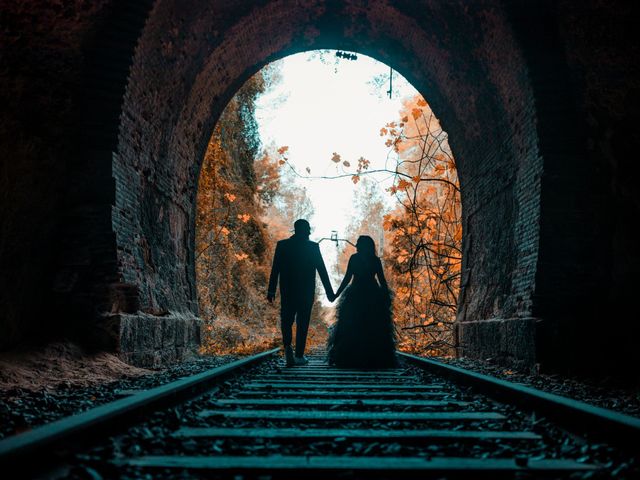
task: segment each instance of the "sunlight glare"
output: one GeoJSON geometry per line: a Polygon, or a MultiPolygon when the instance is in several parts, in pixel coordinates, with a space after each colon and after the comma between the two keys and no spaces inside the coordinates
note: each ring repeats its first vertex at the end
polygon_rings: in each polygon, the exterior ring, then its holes
{"type": "MultiPolygon", "coordinates": [[[[377,90],[372,83],[373,77],[385,75],[388,83],[389,66],[359,53],[357,61],[341,60],[335,63],[335,50],[324,53],[325,62],[321,61],[317,52],[306,52],[290,56],[276,62],[281,74],[281,80],[258,99],[255,108],[262,145],[289,146],[289,161],[298,173],[307,175],[305,169],[310,168],[312,177],[354,173],[360,156],[371,161],[371,169],[383,168],[389,150],[379,132],[386,123],[397,120],[404,99],[416,95],[417,91],[397,72],[393,71],[394,95],[391,99],[386,95],[387,84],[377,90]],[[350,169],[330,161],[334,151],[351,163],[350,169]]],[[[312,240],[330,236],[332,230],[336,230],[342,236],[354,211],[354,189],[358,188],[348,176],[340,179],[297,179],[307,190],[315,210],[313,218],[309,219],[313,227],[312,240]]],[[[331,271],[337,259],[333,242],[322,242],[327,268],[331,271]]],[[[390,177],[376,176],[381,189],[388,188],[390,177]]],[[[384,192],[391,208],[394,204],[388,193],[384,192]]]]}

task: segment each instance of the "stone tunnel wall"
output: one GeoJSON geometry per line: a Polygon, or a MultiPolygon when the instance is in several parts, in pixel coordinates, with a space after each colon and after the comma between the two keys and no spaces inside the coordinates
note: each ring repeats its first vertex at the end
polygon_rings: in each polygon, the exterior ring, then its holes
{"type": "Polygon", "coordinates": [[[499,355],[534,359],[531,311],[537,256],[540,178],[542,166],[536,143],[535,112],[526,67],[504,13],[496,2],[478,2],[472,12],[461,1],[453,8],[442,8],[438,2],[426,2],[418,9],[415,2],[346,2],[342,5],[320,1],[294,5],[289,2],[252,2],[224,6],[194,1],[188,10],[178,1],[158,1],[137,48],[124,105],[120,138],[114,161],[114,174],[117,183],[114,222],[120,263],[125,281],[139,286],[141,305],[164,310],[196,311],[193,266],[194,198],[200,164],[209,135],[219,114],[242,81],[267,62],[301,50],[332,48],[353,50],[373,56],[400,71],[423,93],[443,122],[458,161],[462,187],[465,261],[460,314],[461,322],[485,327],[478,320],[494,319],[493,325],[508,325],[510,336],[493,330],[482,344],[468,346],[471,353],[501,344],[499,355]]]}
{"type": "Polygon", "coordinates": [[[637,274],[640,270],[640,253],[631,230],[640,220],[640,210],[637,162],[631,161],[640,146],[637,132],[629,125],[637,125],[640,109],[640,82],[636,62],[640,42],[634,32],[640,7],[632,2],[562,2],[510,4],[508,10],[529,69],[537,117],[538,146],[544,161],[541,196],[541,225],[533,316],[545,320],[537,335],[537,361],[589,373],[624,373],[638,358],[635,340],[640,332],[636,314],[629,302],[638,286],[637,274]]]}
{"type": "MultiPolygon", "coordinates": [[[[59,301],[64,292],[74,289],[73,285],[84,281],[76,274],[86,262],[86,252],[89,247],[79,236],[67,243],[61,226],[66,221],[81,229],[79,218],[88,216],[92,205],[88,202],[75,201],[82,196],[86,181],[79,184],[73,173],[80,163],[80,93],[84,85],[87,50],[110,17],[112,10],[109,1],[84,2],[80,1],[54,2],[28,0],[19,2],[2,2],[0,6],[0,103],[0,265],[0,349],[12,347],[29,337],[47,339],[57,335],[72,335],[75,331],[85,329],[87,317],[79,324],[73,317],[73,302],[59,301]],[[66,276],[61,263],[75,264],[75,272],[66,276]],[[72,213],[71,204],[80,205],[83,210],[72,213]]],[[[109,186],[109,167],[100,182],[109,186]]]]}
{"type": "Polygon", "coordinates": [[[236,2],[158,0],[145,2],[105,1],[88,10],[83,1],[60,8],[47,2],[28,2],[2,11],[2,21],[13,28],[4,29],[3,57],[10,60],[0,76],[9,108],[3,115],[2,144],[4,193],[2,219],[2,283],[0,291],[4,348],[50,324],[52,332],[107,332],[108,345],[136,363],[150,364],[182,358],[199,342],[193,252],[195,191],[201,160],[213,125],[228,100],[247,77],[268,62],[299,51],[320,48],[354,50],[380,59],[405,75],[431,104],[447,132],[458,163],[462,190],[464,260],[458,331],[464,354],[530,364],[538,361],[555,369],[572,363],[558,352],[581,343],[576,359],[587,357],[597,339],[590,332],[607,305],[617,301],[618,315],[627,318],[634,312],[620,299],[632,291],[639,258],[626,219],[638,219],[637,173],[626,158],[639,143],[630,122],[637,118],[637,73],[628,54],[626,30],[631,7],[622,1],[606,6],[594,0],[576,6],[573,2],[457,1],[236,2]],[[604,244],[601,255],[589,254],[604,244]],[[580,320],[591,328],[578,328],[580,320]]]}

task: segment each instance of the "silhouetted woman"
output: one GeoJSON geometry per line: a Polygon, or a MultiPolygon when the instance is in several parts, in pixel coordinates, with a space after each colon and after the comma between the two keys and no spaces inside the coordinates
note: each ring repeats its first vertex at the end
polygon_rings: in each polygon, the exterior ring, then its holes
{"type": "Polygon", "coordinates": [[[337,306],[337,320],[332,328],[328,342],[328,363],[338,367],[357,368],[377,368],[392,367],[396,365],[395,346],[396,341],[391,309],[391,298],[380,259],[376,254],[374,240],[368,236],[360,236],[356,244],[357,252],[350,257],[345,276],[336,294],[336,298],[344,293],[337,306]]]}

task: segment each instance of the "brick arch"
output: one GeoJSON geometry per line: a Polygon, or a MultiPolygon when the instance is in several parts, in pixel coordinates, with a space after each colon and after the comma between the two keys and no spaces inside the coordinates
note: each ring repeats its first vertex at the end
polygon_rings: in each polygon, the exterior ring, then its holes
{"type": "MultiPolygon", "coordinates": [[[[458,159],[463,196],[464,270],[457,329],[466,353],[478,357],[543,364],[553,368],[586,365],[588,369],[602,358],[618,359],[620,364],[637,362],[639,325],[635,303],[640,257],[634,226],[640,223],[640,173],[636,160],[640,139],[633,127],[640,122],[640,80],[635,59],[640,43],[635,31],[638,5],[623,0],[457,1],[270,0],[235,2],[216,0],[107,0],[91,3],[25,1],[3,6],[1,89],[4,107],[0,113],[1,207],[0,217],[0,348],[5,349],[38,332],[48,337],[79,331],[89,335],[106,330],[111,346],[136,363],[148,364],[177,358],[198,342],[192,252],[194,186],[206,139],[225,103],[248,75],[270,60],[302,50],[330,47],[360,51],[399,69],[430,101],[447,131],[458,159]]],[[[610,374],[621,370],[599,362],[610,374]]]]}
{"type": "MultiPolygon", "coordinates": [[[[471,15],[462,4],[446,9],[427,4],[417,10],[414,3],[346,2],[342,5],[321,1],[294,5],[289,2],[269,2],[220,8],[213,2],[193,2],[188,12],[175,1],[157,0],[138,43],[122,109],[119,140],[112,167],[116,181],[116,203],[113,216],[121,275],[126,283],[138,286],[142,306],[197,315],[193,253],[195,195],[200,164],[213,126],[225,105],[245,79],[270,61],[301,51],[322,48],[337,48],[365,53],[399,70],[428,100],[441,119],[457,157],[462,190],[464,238],[464,271],[459,320],[479,325],[478,320],[495,319],[514,336],[501,337],[503,353],[531,362],[535,354],[530,342],[533,332],[531,309],[537,256],[539,181],[542,169],[535,132],[535,116],[525,63],[505,14],[494,2],[486,2],[471,15]]],[[[493,332],[485,343],[495,342],[502,332],[493,332]]]]}

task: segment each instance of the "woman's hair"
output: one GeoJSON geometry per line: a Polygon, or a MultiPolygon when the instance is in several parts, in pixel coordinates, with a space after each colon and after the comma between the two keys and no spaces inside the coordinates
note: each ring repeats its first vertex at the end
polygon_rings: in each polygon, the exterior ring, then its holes
{"type": "Polygon", "coordinates": [[[356,243],[357,252],[365,255],[376,257],[376,249],[374,241],[370,236],[364,235],[360,235],[356,243]]]}

